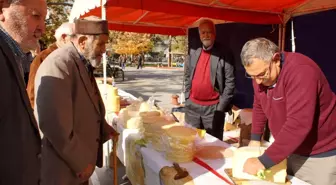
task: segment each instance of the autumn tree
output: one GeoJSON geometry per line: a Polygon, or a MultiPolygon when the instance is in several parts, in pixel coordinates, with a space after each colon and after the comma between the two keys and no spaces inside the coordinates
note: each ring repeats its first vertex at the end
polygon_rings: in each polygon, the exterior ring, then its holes
{"type": "Polygon", "coordinates": [[[41,40],[44,45],[44,48],[55,42],[56,40],[54,37],[55,30],[63,23],[68,21],[68,17],[70,13],[72,7],[70,6],[73,2],[75,0],[47,0],[48,8],[48,16],[46,20],[46,31],[41,40]]]}
{"type": "Polygon", "coordinates": [[[112,43],[112,49],[113,49],[115,53],[122,54],[137,54],[141,53],[142,54],[146,53],[152,49],[153,47],[153,43],[151,40],[151,34],[144,34],[140,33],[126,32],[112,31],[110,32],[110,36],[112,43]]]}
{"type": "Polygon", "coordinates": [[[175,52],[187,54],[188,42],[187,36],[174,36],[176,37],[172,37],[171,48],[172,52],[175,52]]]}

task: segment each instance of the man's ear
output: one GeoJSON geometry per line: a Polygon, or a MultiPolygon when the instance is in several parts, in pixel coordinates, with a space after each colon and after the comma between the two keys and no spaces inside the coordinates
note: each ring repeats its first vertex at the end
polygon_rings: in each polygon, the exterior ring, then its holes
{"type": "Polygon", "coordinates": [[[80,49],[84,50],[86,43],[88,38],[86,36],[82,35],[81,37],[80,35],[77,41],[77,43],[80,48],[80,49]]]}
{"type": "Polygon", "coordinates": [[[281,57],[279,52],[276,53],[274,53],[272,57],[273,62],[274,61],[278,61],[279,59],[279,62],[281,57]]]}
{"type": "Polygon", "coordinates": [[[0,20],[2,23],[5,19],[4,15],[3,14],[3,9],[5,5],[5,1],[7,0],[0,0],[0,20]]]}
{"type": "Polygon", "coordinates": [[[273,60],[277,66],[280,66],[281,61],[280,63],[281,58],[281,54],[278,52],[274,54],[272,58],[272,62],[273,60]]]}
{"type": "Polygon", "coordinates": [[[4,9],[9,7],[10,5],[8,2],[8,0],[0,0],[0,20],[1,22],[5,21],[4,10],[4,9]]]}

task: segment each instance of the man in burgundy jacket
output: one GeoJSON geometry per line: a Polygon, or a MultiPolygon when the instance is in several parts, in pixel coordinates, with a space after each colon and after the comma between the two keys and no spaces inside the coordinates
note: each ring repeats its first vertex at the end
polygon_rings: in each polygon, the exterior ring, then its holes
{"type": "Polygon", "coordinates": [[[247,76],[253,79],[254,95],[252,131],[250,146],[260,146],[260,140],[267,121],[271,132],[275,140],[262,156],[255,158],[251,158],[247,160],[244,166],[244,171],[251,174],[255,174],[261,169],[269,168],[287,158],[288,162],[288,172],[302,180],[306,181],[313,185],[336,185],[336,97],[322,71],[314,61],[306,56],[296,53],[279,52],[279,48],[275,44],[268,40],[263,38],[259,38],[248,41],[244,46],[241,53],[242,62],[246,70],[247,76]]]}
{"type": "Polygon", "coordinates": [[[210,134],[221,140],[223,139],[223,132],[225,112],[230,109],[230,104],[235,86],[234,69],[232,62],[232,56],[230,52],[224,50],[214,43],[215,39],[215,26],[213,22],[205,19],[200,22],[199,27],[199,32],[203,47],[196,50],[191,51],[185,67],[185,93],[186,97],[185,110],[185,119],[187,123],[197,128],[204,128],[210,134]]]}

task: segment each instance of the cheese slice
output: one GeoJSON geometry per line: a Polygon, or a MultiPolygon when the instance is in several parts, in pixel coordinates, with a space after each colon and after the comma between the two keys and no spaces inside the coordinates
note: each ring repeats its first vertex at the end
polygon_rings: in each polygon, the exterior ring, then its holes
{"type": "MultiPolygon", "coordinates": [[[[256,176],[248,174],[243,172],[243,168],[245,163],[248,158],[257,157],[261,156],[264,152],[266,149],[266,147],[241,147],[234,151],[233,161],[232,162],[233,166],[232,169],[232,173],[233,177],[240,179],[256,180],[260,180],[256,176]]],[[[267,169],[271,171],[269,173],[265,173],[266,177],[265,181],[268,181],[278,183],[284,183],[286,182],[287,172],[286,173],[287,165],[287,161],[285,160],[269,169],[267,169]]]]}

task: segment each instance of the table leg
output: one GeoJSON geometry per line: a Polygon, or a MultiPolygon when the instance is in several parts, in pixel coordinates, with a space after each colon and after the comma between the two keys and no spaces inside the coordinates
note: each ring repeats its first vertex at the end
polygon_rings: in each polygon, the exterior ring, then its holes
{"type": "Polygon", "coordinates": [[[113,153],[112,157],[113,155],[113,161],[114,177],[114,184],[117,185],[118,183],[117,167],[118,163],[117,165],[118,161],[116,153],[117,149],[117,147],[118,137],[114,137],[113,140],[113,148],[112,155],[113,153]]]}

